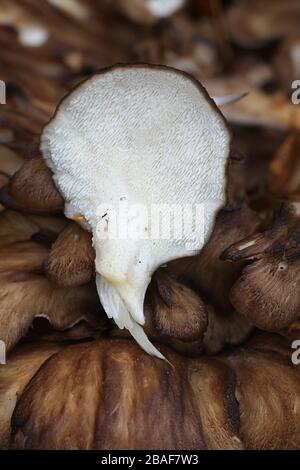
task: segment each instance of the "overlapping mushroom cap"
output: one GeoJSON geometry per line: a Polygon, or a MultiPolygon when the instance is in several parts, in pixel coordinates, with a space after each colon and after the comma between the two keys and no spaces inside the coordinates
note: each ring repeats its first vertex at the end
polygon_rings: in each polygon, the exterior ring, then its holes
{"type": "Polygon", "coordinates": [[[211,232],[216,212],[225,200],[225,172],[230,143],[230,137],[222,115],[199,83],[187,75],[166,67],[137,65],[133,66],[117,66],[94,76],[75,89],[60,105],[53,120],[46,126],[41,139],[41,148],[47,163],[54,173],[53,178],[65,200],[65,214],[71,218],[84,221],[84,227],[92,231],[95,250],[98,293],[108,316],[113,317],[119,327],[128,329],[146,351],[161,357],[160,353],[149,342],[141,327],[144,323],[143,305],[145,293],[153,272],[162,264],[174,259],[195,254],[201,249],[211,232]],[[174,207],[184,210],[187,206],[194,211],[198,208],[202,215],[198,226],[183,227],[182,216],[178,220],[171,214],[173,226],[167,236],[160,232],[160,220],[153,217],[153,208],[159,207],[162,218],[169,216],[174,207]],[[120,207],[121,203],[127,203],[125,217],[120,207]],[[143,217],[136,213],[143,207],[143,217]],[[178,226],[182,230],[178,237],[178,226]]]}

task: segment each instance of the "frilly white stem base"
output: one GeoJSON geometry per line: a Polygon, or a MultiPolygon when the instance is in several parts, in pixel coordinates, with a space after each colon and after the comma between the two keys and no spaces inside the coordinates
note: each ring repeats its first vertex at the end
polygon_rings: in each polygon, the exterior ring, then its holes
{"type": "Polygon", "coordinates": [[[123,300],[113,285],[107,281],[104,277],[97,273],[96,276],[96,282],[98,294],[103,307],[108,317],[113,318],[115,322],[120,329],[127,328],[133,337],[142,348],[147,353],[160,359],[167,360],[154,345],[149,340],[142,326],[133,319],[128,310],[123,300]]]}

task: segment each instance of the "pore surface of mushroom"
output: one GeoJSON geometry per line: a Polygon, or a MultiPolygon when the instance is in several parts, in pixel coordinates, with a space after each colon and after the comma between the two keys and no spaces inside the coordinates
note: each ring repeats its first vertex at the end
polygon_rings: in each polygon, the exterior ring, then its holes
{"type": "Polygon", "coordinates": [[[216,212],[225,201],[225,173],[230,144],[230,137],[223,117],[202,86],[190,76],[166,67],[141,65],[131,66],[116,66],[95,75],[81,84],[60,104],[54,117],[42,133],[41,146],[45,160],[54,173],[54,180],[65,200],[65,213],[69,218],[82,221],[84,227],[92,232],[96,258],[97,286],[100,299],[108,316],[113,318],[120,328],[126,327],[147,352],[162,357],[149,341],[143,330],[144,318],[143,306],[145,293],[153,272],[161,265],[171,260],[198,253],[210,235],[216,212]],[[182,225],[184,211],[178,219],[174,213],[175,208],[199,210],[202,215],[195,228],[182,225]],[[161,221],[170,216],[170,233],[160,233],[160,222],[152,213],[159,208],[161,221]],[[179,225],[182,234],[175,232],[179,225]]]}

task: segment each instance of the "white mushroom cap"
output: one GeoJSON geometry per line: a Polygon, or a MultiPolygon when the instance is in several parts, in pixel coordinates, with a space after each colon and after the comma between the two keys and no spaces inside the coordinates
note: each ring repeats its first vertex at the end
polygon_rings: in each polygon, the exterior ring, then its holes
{"type": "MultiPolygon", "coordinates": [[[[60,104],[54,117],[44,130],[41,142],[42,151],[47,163],[54,173],[54,180],[65,200],[65,212],[68,217],[77,219],[78,214],[84,215],[86,228],[92,231],[96,258],[97,285],[100,298],[107,315],[113,318],[120,328],[127,328],[146,351],[162,358],[160,353],[151,345],[142,328],[144,322],[143,305],[145,293],[153,272],[162,264],[180,257],[193,255],[200,250],[210,235],[216,212],[225,201],[225,173],[230,144],[230,137],[223,116],[200,84],[187,74],[162,66],[133,65],[129,66],[117,66],[105,70],[82,83],[60,104]],[[191,229],[180,238],[152,238],[153,230],[158,227],[153,216],[143,222],[142,229],[143,234],[135,238],[122,234],[118,236],[108,234],[107,238],[103,237],[103,230],[115,227],[115,213],[119,214],[121,202],[131,207],[139,203],[150,215],[153,208],[163,204],[161,208],[163,218],[168,218],[168,209],[176,205],[180,207],[204,205],[204,216],[195,233],[191,229]],[[190,239],[194,239],[193,250],[189,246],[190,239]]],[[[137,222],[133,213],[128,213],[126,220],[121,220],[121,229],[127,224],[130,232],[137,222]]]]}

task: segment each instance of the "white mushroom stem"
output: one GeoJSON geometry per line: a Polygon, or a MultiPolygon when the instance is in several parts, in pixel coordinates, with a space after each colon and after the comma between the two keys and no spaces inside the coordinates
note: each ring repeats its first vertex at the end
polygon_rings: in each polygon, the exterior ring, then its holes
{"type": "Polygon", "coordinates": [[[84,227],[92,232],[96,258],[97,288],[101,302],[107,314],[121,328],[127,328],[144,350],[162,359],[161,353],[151,344],[143,330],[144,320],[143,304],[147,287],[155,270],[163,264],[178,258],[198,253],[210,235],[216,213],[225,200],[225,178],[227,157],[230,149],[230,137],[223,116],[200,84],[188,75],[167,67],[138,65],[134,66],[117,66],[94,76],[77,87],[60,105],[53,120],[46,126],[41,139],[41,148],[46,161],[54,174],[54,180],[65,200],[65,215],[76,220],[85,219],[84,227]],[[169,235],[159,231],[162,221],[169,221],[169,235]],[[192,220],[184,218],[187,208],[192,210],[192,220]],[[140,219],[135,212],[138,206],[146,216],[140,219]],[[160,219],[153,216],[153,208],[160,208],[160,219]],[[130,209],[122,214],[121,203],[130,209]],[[182,212],[172,212],[175,206],[182,212]],[[200,217],[194,217],[196,208],[200,217]]]}
{"type": "MultiPolygon", "coordinates": [[[[126,305],[124,301],[115,288],[114,285],[109,282],[101,275],[97,274],[96,279],[97,291],[103,307],[109,318],[113,318],[120,329],[126,328],[141,347],[148,353],[161,359],[165,359],[163,355],[152,344],[145,333],[141,324],[134,320],[131,314],[129,313],[130,307],[126,305]]],[[[143,314],[143,299],[141,299],[141,304],[139,307],[141,310],[138,315],[143,314]]],[[[147,288],[146,284],[145,288],[147,288]]]]}

